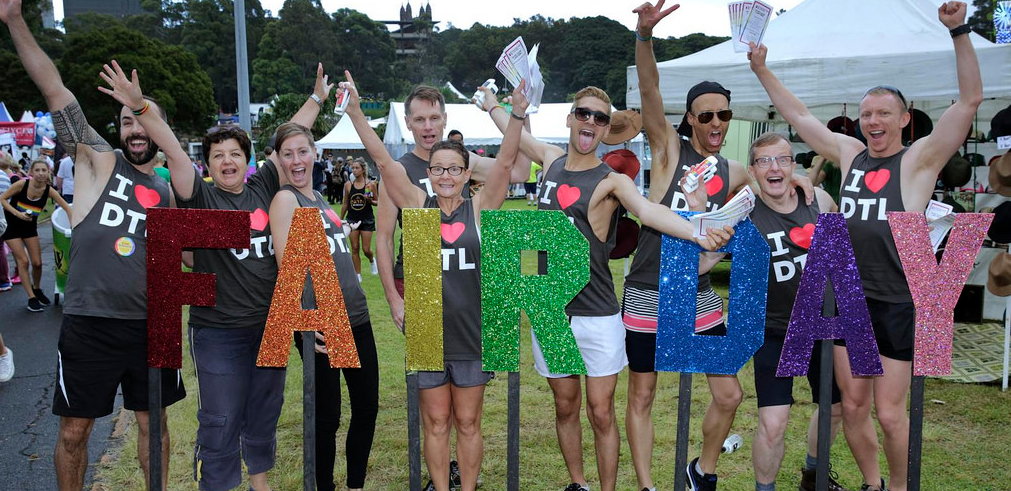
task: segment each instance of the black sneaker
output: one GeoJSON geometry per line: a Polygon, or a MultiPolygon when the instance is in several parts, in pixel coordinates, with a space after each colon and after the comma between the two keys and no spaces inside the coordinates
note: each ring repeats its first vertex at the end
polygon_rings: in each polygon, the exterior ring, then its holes
{"type": "Polygon", "coordinates": [[[688,487],[690,491],[716,491],[718,478],[716,474],[700,474],[697,470],[697,463],[699,459],[696,458],[691,461],[686,469],[688,487]]]}
{"type": "Polygon", "coordinates": [[[563,491],[589,491],[589,488],[578,483],[573,482],[568,485],[563,491]]]}
{"type": "Polygon", "coordinates": [[[869,484],[863,483],[859,491],[888,491],[883,479],[882,477],[879,487],[873,488],[869,484]]]}
{"type": "MultiPolygon", "coordinates": [[[[798,491],[816,491],[816,479],[817,473],[816,469],[802,469],[802,478],[798,487],[798,491]]],[[[837,482],[838,476],[836,472],[832,470],[830,465],[828,485],[828,491],[850,491],[837,482]]]]}
{"type": "Polygon", "coordinates": [[[427,484],[423,489],[423,491],[435,491],[434,485],[432,481],[430,479],[427,484]]]}
{"type": "Polygon", "coordinates": [[[454,460],[451,460],[449,468],[449,489],[461,489],[461,481],[458,462],[454,460]]]}
{"type": "Polygon", "coordinates": [[[33,289],[34,294],[41,304],[48,307],[51,303],[50,299],[45,295],[41,289],[33,289]]]}
{"type": "Polygon", "coordinates": [[[33,297],[28,300],[27,309],[32,312],[41,312],[44,310],[44,306],[38,299],[33,297]]]}

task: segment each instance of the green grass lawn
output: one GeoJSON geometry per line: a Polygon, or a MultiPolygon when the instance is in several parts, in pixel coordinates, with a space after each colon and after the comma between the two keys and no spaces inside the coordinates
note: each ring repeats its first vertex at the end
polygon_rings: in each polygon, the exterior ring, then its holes
{"type": "MultiPolygon", "coordinates": [[[[1011,396],[992,385],[963,384],[927,379],[922,478],[924,490],[963,489],[998,491],[1011,489],[1011,471],[1002,463],[1011,452],[1011,441],[1006,437],[1011,411],[1011,396]]],[[[392,323],[378,277],[365,273],[362,281],[368,298],[380,361],[380,410],[366,490],[406,490],[408,484],[404,366],[404,338],[392,323]]],[[[521,490],[561,490],[569,480],[557,446],[551,394],[546,382],[532,368],[529,326],[524,318],[521,357],[521,490]]],[[[289,364],[285,403],[278,430],[278,464],[270,476],[275,490],[301,490],[301,411],[301,362],[293,349],[289,364]]],[[[184,355],[184,376],[190,396],[168,409],[173,446],[169,489],[197,489],[192,477],[192,458],[196,427],[196,382],[190,358],[184,355]]],[[[482,469],[483,490],[505,490],[506,462],[506,377],[502,374],[488,385],[484,409],[485,458],[482,469]]],[[[750,361],[739,373],[745,396],[731,432],[744,436],[744,448],[720,459],[721,490],[753,490],[754,482],[750,456],[757,415],[752,367],[750,361]]],[[[653,415],[657,430],[652,472],[659,490],[673,487],[678,374],[661,373],[653,415]]],[[[804,464],[806,424],[815,408],[805,381],[795,383],[795,405],[788,430],[786,455],[779,479],[780,489],[793,489],[799,479],[799,468],[804,464]]],[[[136,460],[135,431],[132,427],[122,439],[123,445],[109,462],[100,466],[97,481],[108,490],[144,490],[136,460]]],[[[622,438],[618,483],[619,490],[637,489],[624,429],[627,375],[620,373],[615,404],[622,438]]],[[[698,456],[701,436],[701,418],[710,398],[704,376],[697,375],[693,384],[690,455],[698,456]]],[[[832,462],[842,484],[858,489],[861,477],[842,437],[832,446],[832,462]]],[[[585,469],[593,489],[599,489],[595,467],[592,433],[584,417],[583,440],[585,469]]],[[[730,264],[722,263],[713,274],[713,285],[725,298],[730,264]]],[[[344,483],[343,436],[338,435],[337,485],[344,483]]],[[[621,293],[624,261],[611,261],[617,292],[621,293]]],[[[522,200],[509,200],[503,209],[528,209],[522,200]]],[[[342,414],[342,429],[346,429],[350,414],[342,414]]],[[[345,392],[342,407],[349,408],[345,392]]],[[[882,470],[888,469],[881,455],[882,470]]]]}

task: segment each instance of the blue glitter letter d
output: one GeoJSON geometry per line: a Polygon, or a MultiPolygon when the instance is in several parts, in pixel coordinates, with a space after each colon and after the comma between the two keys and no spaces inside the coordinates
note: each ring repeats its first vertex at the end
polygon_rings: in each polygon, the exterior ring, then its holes
{"type": "Polygon", "coordinates": [[[519,371],[520,309],[525,310],[542,349],[549,369],[552,373],[585,374],[586,369],[573,335],[564,308],[589,281],[589,243],[561,211],[486,210],[481,213],[482,243],[482,356],[484,369],[491,371],[519,371]],[[548,256],[548,272],[543,275],[522,275],[520,257],[523,250],[546,251],[548,256]]]}
{"type": "MultiPolygon", "coordinates": [[[[749,218],[737,225],[734,236],[721,252],[730,252],[732,256],[727,334],[723,336],[698,335],[694,333],[696,314],[696,297],[700,248],[696,244],[664,235],[662,245],[659,290],[658,329],[655,367],[660,371],[724,374],[736,374],[764,342],[767,285],[770,250],[765,240],[749,218]]],[[[685,217],[692,216],[691,212],[678,212],[685,217]]]]}
{"type": "Polygon", "coordinates": [[[821,213],[819,217],[811,242],[806,263],[794,304],[777,372],[778,377],[802,376],[807,373],[815,339],[845,339],[853,376],[881,375],[882,368],[859,273],[845,219],[841,213],[821,213]],[[839,316],[823,318],[826,284],[830,276],[839,316]]]}

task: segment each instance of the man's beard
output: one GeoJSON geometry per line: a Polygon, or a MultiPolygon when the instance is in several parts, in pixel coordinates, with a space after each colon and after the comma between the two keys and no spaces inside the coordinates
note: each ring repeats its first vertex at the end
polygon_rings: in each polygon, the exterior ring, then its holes
{"type": "Polygon", "coordinates": [[[120,141],[124,157],[132,164],[136,166],[144,165],[150,162],[159,150],[159,147],[148,137],[140,137],[132,136],[120,141]],[[140,153],[137,153],[130,151],[129,140],[140,138],[146,140],[146,150],[140,153]]]}

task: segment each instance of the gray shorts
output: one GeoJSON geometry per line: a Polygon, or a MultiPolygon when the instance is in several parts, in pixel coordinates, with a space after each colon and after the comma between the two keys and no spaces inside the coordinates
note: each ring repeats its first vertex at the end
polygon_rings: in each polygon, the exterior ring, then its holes
{"type": "Polygon", "coordinates": [[[454,386],[463,388],[484,385],[494,378],[494,372],[482,371],[482,362],[478,360],[469,360],[465,361],[444,361],[444,371],[418,371],[419,389],[429,389],[436,388],[451,382],[454,386]]]}

